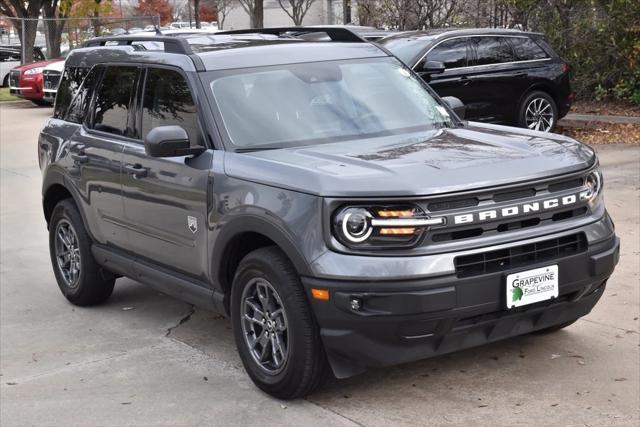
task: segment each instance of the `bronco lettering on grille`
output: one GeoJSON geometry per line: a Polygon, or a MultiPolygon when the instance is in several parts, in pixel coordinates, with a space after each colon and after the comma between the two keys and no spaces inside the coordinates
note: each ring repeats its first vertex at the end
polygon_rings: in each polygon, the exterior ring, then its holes
{"type": "Polygon", "coordinates": [[[565,196],[560,198],[545,199],[547,200],[519,204],[519,205],[505,207],[497,209],[482,211],[475,213],[463,214],[454,216],[454,224],[468,224],[472,223],[505,218],[526,214],[534,213],[558,208],[573,205],[584,198],[584,193],[565,196]]]}

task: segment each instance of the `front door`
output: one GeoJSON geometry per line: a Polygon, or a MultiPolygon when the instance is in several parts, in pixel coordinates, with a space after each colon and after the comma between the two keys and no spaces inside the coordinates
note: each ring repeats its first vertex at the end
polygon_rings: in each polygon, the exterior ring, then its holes
{"type": "Polygon", "coordinates": [[[124,151],[123,183],[124,207],[129,236],[129,249],[145,261],[170,267],[190,276],[205,279],[208,271],[207,240],[207,194],[213,153],[211,149],[196,157],[153,158],[147,155],[142,141],[148,132],[155,127],[169,125],[180,125],[186,130],[193,145],[204,145],[196,108],[187,80],[179,71],[166,68],[149,68],[146,73],[146,79],[140,95],[141,109],[140,142],[127,144],[124,151]]]}
{"type": "Polygon", "coordinates": [[[467,76],[468,72],[468,68],[469,54],[468,50],[467,37],[460,37],[453,39],[442,41],[430,50],[425,58],[416,66],[416,70],[435,91],[441,97],[452,96],[461,100],[466,105],[465,119],[475,120],[474,110],[469,107],[469,99],[467,86],[470,82],[467,76]],[[419,71],[426,61],[434,61],[443,63],[445,69],[445,73],[427,76],[419,71]]]}

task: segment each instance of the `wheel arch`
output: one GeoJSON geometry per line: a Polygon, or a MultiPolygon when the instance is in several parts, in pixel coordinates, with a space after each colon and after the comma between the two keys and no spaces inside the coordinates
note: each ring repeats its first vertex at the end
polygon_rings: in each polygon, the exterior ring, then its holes
{"type": "Polygon", "coordinates": [[[68,198],[72,199],[79,211],[85,226],[85,228],[91,237],[91,233],[88,227],[84,211],[76,193],[67,183],[63,174],[55,170],[51,170],[46,175],[44,179],[42,192],[43,196],[42,203],[44,216],[46,221],[47,227],[49,227],[50,220],[55,207],[60,201],[68,198]]]}
{"type": "Polygon", "coordinates": [[[283,228],[259,217],[253,216],[240,216],[225,224],[215,241],[212,257],[212,263],[211,268],[214,285],[223,294],[223,303],[226,314],[229,315],[229,301],[230,291],[235,273],[242,258],[252,251],[267,246],[277,246],[290,261],[299,275],[310,275],[310,268],[304,256],[294,243],[294,238],[283,228]]]}

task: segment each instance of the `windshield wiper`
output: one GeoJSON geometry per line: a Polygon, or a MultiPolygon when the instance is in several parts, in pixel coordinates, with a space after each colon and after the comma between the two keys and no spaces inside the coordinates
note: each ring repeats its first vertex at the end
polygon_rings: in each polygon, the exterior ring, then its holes
{"type": "Polygon", "coordinates": [[[235,149],[236,154],[237,153],[248,153],[252,152],[270,150],[274,150],[283,148],[285,147],[277,146],[256,146],[254,147],[243,147],[235,149]]]}

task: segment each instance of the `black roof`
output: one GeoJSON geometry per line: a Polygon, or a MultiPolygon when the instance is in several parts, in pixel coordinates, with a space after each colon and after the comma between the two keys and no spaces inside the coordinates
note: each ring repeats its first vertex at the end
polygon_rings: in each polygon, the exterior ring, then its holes
{"type": "Polygon", "coordinates": [[[176,65],[188,71],[217,70],[333,60],[389,56],[386,52],[374,45],[366,42],[354,33],[341,28],[316,28],[293,27],[287,28],[230,31],[213,34],[197,34],[184,37],[176,37],[148,35],[134,35],[95,38],[84,43],[82,48],[72,51],[67,59],[68,65],[89,67],[97,63],[112,62],[123,62],[160,63],[176,65]],[[311,41],[298,37],[298,32],[326,32],[332,41],[311,41]]]}

